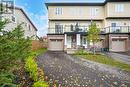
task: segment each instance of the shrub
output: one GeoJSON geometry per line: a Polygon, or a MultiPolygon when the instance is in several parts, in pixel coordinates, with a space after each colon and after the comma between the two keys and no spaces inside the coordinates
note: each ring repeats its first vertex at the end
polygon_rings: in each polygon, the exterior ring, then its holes
{"type": "Polygon", "coordinates": [[[14,80],[15,80],[15,76],[11,73],[1,72],[0,75],[0,87],[17,87],[17,85],[15,84],[13,84],[14,80]]]}
{"type": "Polygon", "coordinates": [[[39,80],[38,79],[38,69],[37,64],[34,59],[30,56],[26,61],[25,64],[25,69],[29,74],[31,78],[35,81],[39,80]]]}
{"type": "Polygon", "coordinates": [[[50,87],[47,85],[49,84],[41,80],[38,81],[33,84],[33,87],[50,87]]]}
{"type": "Polygon", "coordinates": [[[5,87],[15,87],[13,83],[13,78],[9,77],[11,76],[6,74],[8,72],[14,72],[12,71],[18,67],[18,63],[22,61],[29,56],[30,52],[31,45],[31,41],[30,38],[25,38],[24,36],[24,32],[22,26],[22,24],[18,25],[15,29],[12,29],[12,31],[8,31],[7,29],[4,29],[7,23],[8,25],[9,21],[8,20],[4,20],[4,21],[0,19],[0,72],[5,72],[5,74],[0,74],[0,87],[4,86],[5,87]]]}
{"type": "Polygon", "coordinates": [[[0,62],[0,69],[10,70],[9,69],[13,67],[11,66],[17,65],[17,61],[20,60],[22,60],[28,57],[30,52],[31,43],[30,38],[26,38],[25,40],[24,36],[24,32],[22,26],[22,24],[18,25],[16,28],[11,31],[8,31],[3,28],[8,24],[8,21],[6,20],[4,21],[0,20],[0,59],[1,57],[0,62]]]}
{"type": "Polygon", "coordinates": [[[80,49],[74,54],[79,55],[84,55],[91,54],[91,53],[84,50],[85,49],[80,49]]]}

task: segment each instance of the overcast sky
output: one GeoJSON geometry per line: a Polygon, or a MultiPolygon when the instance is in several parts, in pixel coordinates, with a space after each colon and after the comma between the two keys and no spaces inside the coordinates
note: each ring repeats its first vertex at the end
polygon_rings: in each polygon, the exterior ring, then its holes
{"type": "Polygon", "coordinates": [[[15,0],[16,7],[17,6],[23,8],[23,9],[32,21],[37,28],[38,29],[38,33],[37,33],[39,37],[44,36],[47,34],[48,20],[48,18],[47,14],[48,16],[47,10],[44,3],[47,2],[76,2],[74,3],[79,2],[102,2],[105,0],[15,0]]]}

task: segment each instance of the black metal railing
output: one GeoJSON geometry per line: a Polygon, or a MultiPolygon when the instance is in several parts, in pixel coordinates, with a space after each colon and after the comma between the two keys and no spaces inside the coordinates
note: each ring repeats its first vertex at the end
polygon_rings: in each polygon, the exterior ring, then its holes
{"type": "MultiPolygon", "coordinates": [[[[60,29],[52,28],[48,28],[48,33],[51,34],[64,34],[66,32],[87,32],[89,28],[90,27],[83,26],[85,27],[81,26],[79,27],[73,27],[75,28],[70,27],[58,28],[60,29]]],[[[109,27],[101,28],[99,28],[101,32],[101,34],[104,33],[104,34],[107,33],[130,33],[130,26],[118,26],[114,27],[110,26],[109,27]]]]}
{"type": "Polygon", "coordinates": [[[111,26],[104,28],[101,29],[101,33],[130,33],[130,26],[118,26],[114,27],[111,26]]]}

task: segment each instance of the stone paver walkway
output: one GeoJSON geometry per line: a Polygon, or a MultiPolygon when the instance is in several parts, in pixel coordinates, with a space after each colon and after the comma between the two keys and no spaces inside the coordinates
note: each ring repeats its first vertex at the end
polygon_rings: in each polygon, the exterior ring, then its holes
{"type": "Polygon", "coordinates": [[[49,51],[44,54],[39,56],[38,58],[38,62],[39,66],[40,67],[45,70],[44,71],[45,75],[48,77],[50,85],[50,87],[53,87],[53,84],[56,83],[57,85],[57,87],[130,87],[130,73],[128,72],[121,71],[120,69],[115,68],[102,64],[97,63],[83,59],[75,57],[76,56],[67,55],[66,53],[62,52],[49,52],[49,51]]]}

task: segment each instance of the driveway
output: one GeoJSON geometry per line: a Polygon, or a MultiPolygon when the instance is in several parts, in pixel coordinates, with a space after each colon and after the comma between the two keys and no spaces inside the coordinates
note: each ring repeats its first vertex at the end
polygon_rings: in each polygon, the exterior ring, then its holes
{"type": "Polygon", "coordinates": [[[105,54],[116,60],[120,61],[129,65],[130,65],[130,52],[125,52],[127,53],[123,52],[125,53],[122,52],[118,53],[110,52],[109,52],[105,54]]]}
{"type": "Polygon", "coordinates": [[[130,56],[130,51],[128,52],[119,52],[119,54],[130,56]]]}
{"type": "Polygon", "coordinates": [[[40,67],[45,70],[44,71],[46,78],[48,77],[48,82],[49,80],[50,87],[53,87],[53,84],[56,84],[57,86],[58,87],[130,87],[130,72],[121,71],[120,69],[114,68],[103,64],[97,63],[87,60],[79,58],[76,57],[71,55],[67,55],[66,53],[62,52],[51,52],[49,51],[44,54],[39,56],[38,59],[38,63],[39,67],[40,67]]]}

